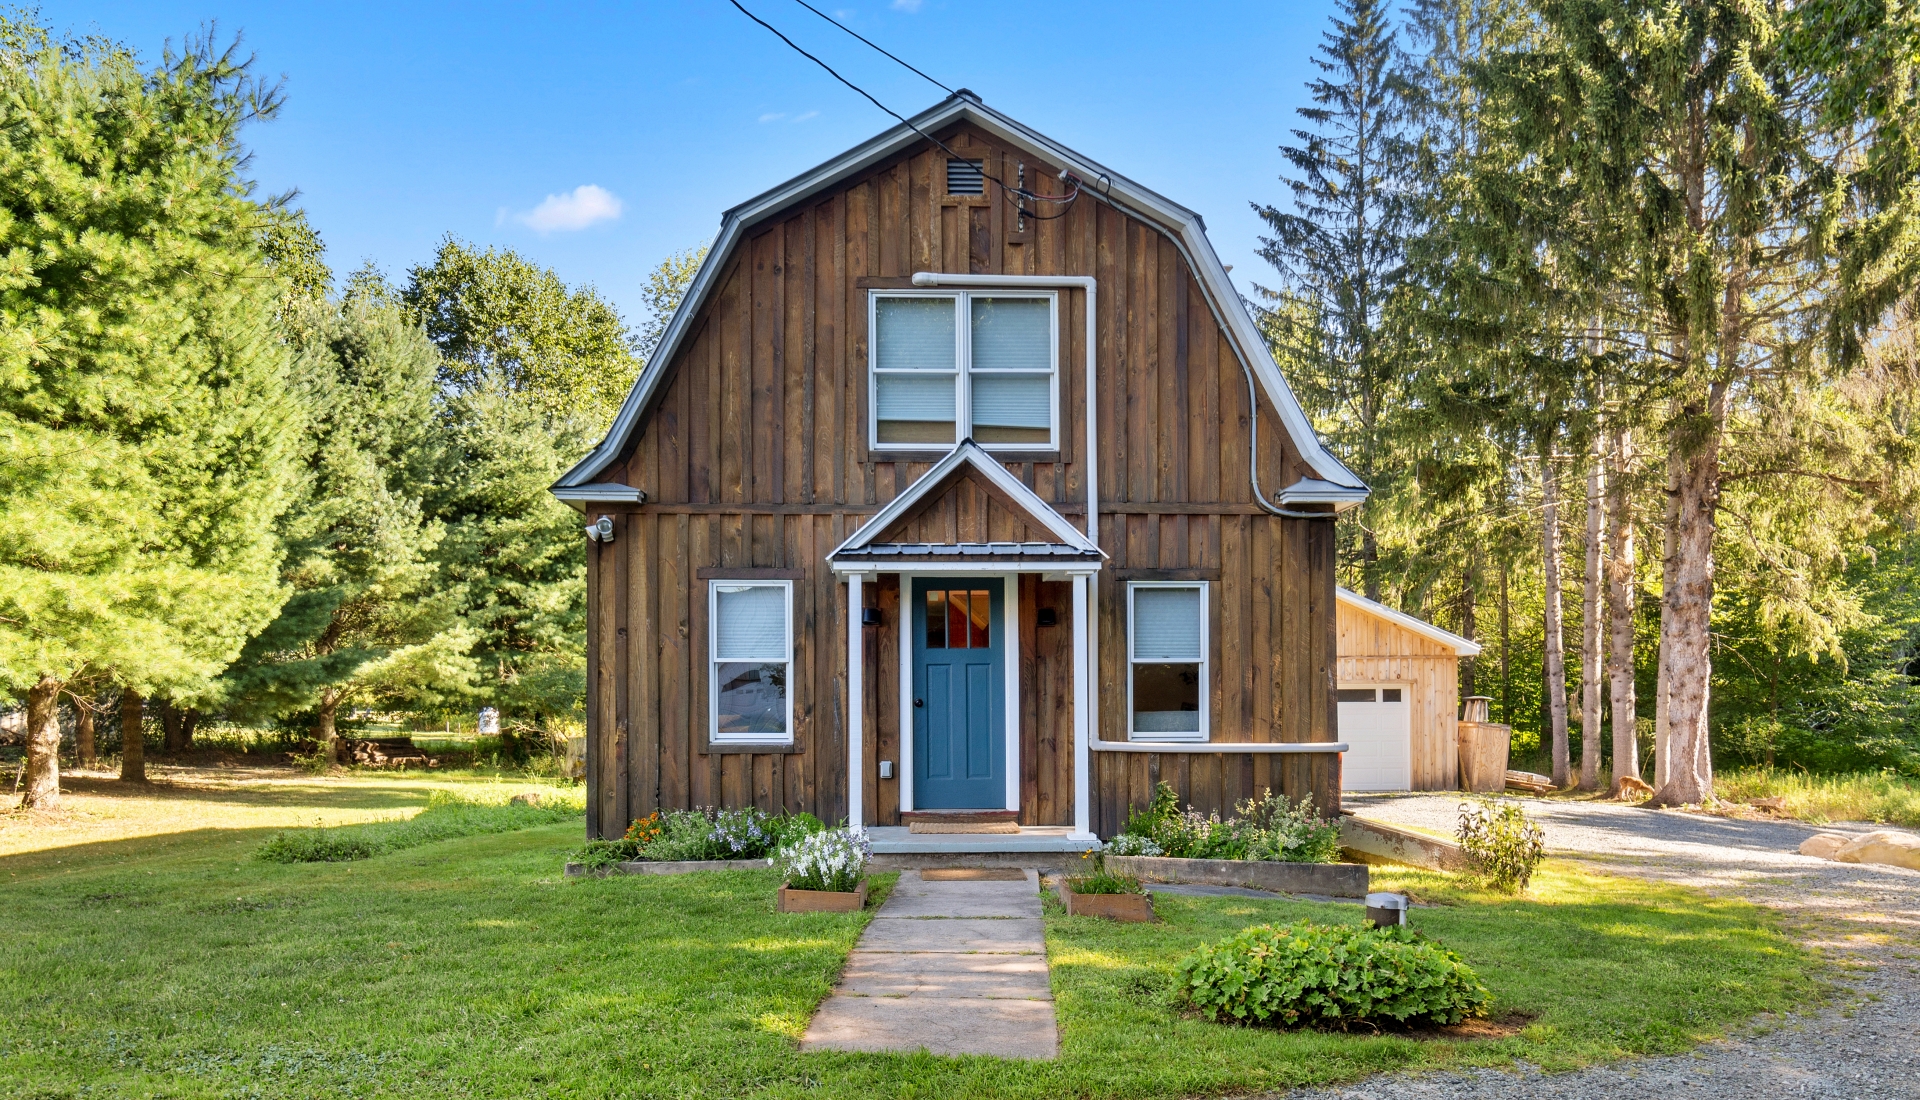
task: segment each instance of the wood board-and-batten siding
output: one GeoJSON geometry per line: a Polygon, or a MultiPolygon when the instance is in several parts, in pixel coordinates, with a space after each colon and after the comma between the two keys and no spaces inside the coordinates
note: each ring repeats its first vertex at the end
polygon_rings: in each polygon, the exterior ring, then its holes
{"type": "MultiPolygon", "coordinates": [[[[616,836],[630,819],[662,806],[745,805],[810,811],[831,822],[846,816],[846,587],[824,566],[825,555],[942,454],[871,454],[867,445],[867,295],[871,288],[907,287],[915,270],[1097,276],[1100,543],[1111,557],[1099,580],[1100,737],[1125,740],[1124,582],[1129,579],[1209,579],[1216,633],[1210,689],[1215,741],[1331,741],[1334,724],[1333,521],[1274,518],[1254,504],[1247,474],[1251,417],[1246,376],[1174,243],[1154,226],[1084,196],[1064,217],[1016,228],[999,188],[984,196],[944,196],[944,154],[925,145],[760,223],[728,261],[620,461],[601,476],[646,490],[645,505],[592,505],[589,513],[615,516],[616,540],[589,547],[589,832],[616,836]],[[757,572],[795,580],[794,746],[785,752],[708,746],[706,580],[757,572]]],[[[1072,822],[1069,589],[1028,580],[1022,588],[1022,823],[1072,822]],[[1059,608],[1059,628],[1031,622],[1039,605],[1059,608]]],[[[1270,786],[1293,795],[1337,789],[1335,758],[1324,755],[1094,753],[1094,828],[1111,834],[1163,778],[1202,809],[1223,809],[1270,786]]],[[[1084,523],[1084,295],[1060,292],[1060,450],[1003,456],[1011,473],[1070,518],[1084,523]]],[[[865,627],[867,820],[897,823],[898,779],[879,780],[878,760],[899,760],[897,583],[883,579],[865,588],[884,625],[865,627]]],[[[968,481],[937,502],[939,523],[958,540],[1008,539],[1016,522],[968,481]]],[[[1024,159],[1029,185],[1058,192],[1057,169],[964,127],[940,135],[959,151],[1011,176],[1024,159]]],[[[1309,474],[1270,405],[1260,402],[1260,480],[1269,492],[1309,474]]]]}
{"type": "Polygon", "coordinates": [[[1456,741],[1458,706],[1458,654],[1454,648],[1344,602],[1338,608],[1338,680],[1341,685],[1379,683],[1406,685],[1411,743],[1411,787],[1416,790],[1458,790],[1458,753],[1456,741]]]}

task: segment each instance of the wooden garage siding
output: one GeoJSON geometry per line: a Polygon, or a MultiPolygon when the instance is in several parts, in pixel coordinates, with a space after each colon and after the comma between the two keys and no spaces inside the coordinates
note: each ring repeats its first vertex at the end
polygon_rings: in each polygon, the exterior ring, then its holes
{"type": "Polygon", "coordinates": [[[1379,682],[1407,684],[1411,741],[1411,783],[1415,790],[1453,790],[1458,788],[1458,760],[1456,733],[1458,699],[1457,655],[1453,648],[1353,606],[1342,604],[1338,610],[1338,682],[1344,684],[1379,682]]]}
{"type": "MultiPolygon", "coordinates": [[[[1124,578],[1175,575],[1214,579],[1212,615],[1231,641],[1214,652],[1213,715],[1215,740],[1333,740],[1333,522],[1270,517],[1253,502],[1246,472],[1250,421],[1245,375],[1173,242],[1157,228],[1083,195],[1065,217],[1013,229],[1013,212],[997,187],[984,197],[943,196],[944,154],[925,145],[759,225],[727,263],[620,461],[601,476],[646,490],[647,505],[593,505],[621,522],[616,541],[589,552],[589,762],[593,835],[618,834],[629,819],[661,806],[740,805],[809,810],[831,821],[845,816],[845,586],[824,567],[825,554],[941,456],[868,453],[866,297],[870,288],[906,287],[914,270],[1098,276],[1101,544],[1113,558],[1099,582],[1102,737],[1125,739],[1124,578]],[[779,569],[795,573],[794,749],[788,752],[707,751],[706,570],[779,569]]],[[[1111,833],[1163,777],[1203,809],[1222,809],[1271,785],[1296,795],[1331,786],[1331,757],[1095,753],[1095,829],[1111,833]]],[[[1011,457],[1006,468],[1074,521],[1084,518],[1083,293],[1060,292],[1060,450],[1011,457]]],[[[1053,775],[1022,776],[1026,824],[1071,821],[1071,709],[1069,662],[1025,701],[1020,737],[1054,747],[1053,775]]],[[[883,627],[866,627],[869,812],[886,821],[897,811],[897,780],[879,781],[876,766],[898,756],[896,602],[883,627]]],[[[1058,170],[963,126],[941,137],[1010,177],[1024,158],[1029,186],[1059,192],[1058,170]]],[[[1271,407],[1261,402],[1261,482],[1270,492],[1309,475],[1271,407]]],[[[870,606],[899,597],[885,582],[866,586],[870,606]]]]}

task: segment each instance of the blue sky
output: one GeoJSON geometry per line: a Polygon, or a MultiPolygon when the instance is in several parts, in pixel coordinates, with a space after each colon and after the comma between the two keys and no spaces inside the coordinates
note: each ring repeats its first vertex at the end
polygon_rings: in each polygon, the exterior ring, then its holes
{"type": "MultiPolygon", "coordinates": [[[[215,20],[222,36],[241,32],[263,75],[284,75],[288,103],[280,119],[250,130],[254,176],[269,193],[297,187],[340,275],[369,257],[398,279],[446,234],[516,249],[575,282],[593,282],[637,324],[645,274],[663,255],[711,237],[723,210],[884,129],[892,121],[720,0],[627,4],[383,3],[269,4],[235,0],[44,3],[41,16],[57,30],[100,31],[157,60],[163,47],[215,20]]],[[[1280,145],[1294,124],[1329,3],[960,3],[953,0],[819,0],[817,5],[950,86],[973,88],[990,104],[1205,215],[1215,246],[1244,290],[1267,269],[1254,253],[1261,225],[1247,203],[1282,201],[1280,145]]],[[[903,115],[925,108],[944,94],[788,0],[741,1],[903,115]]]]}

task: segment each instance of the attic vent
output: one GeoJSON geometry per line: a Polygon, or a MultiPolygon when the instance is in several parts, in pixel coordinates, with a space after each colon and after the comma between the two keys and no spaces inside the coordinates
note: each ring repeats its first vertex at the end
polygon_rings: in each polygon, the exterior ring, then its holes
{"type": "Polygon", "coordinates": [[[946,162],[947,182],[947,193],[955,195],[979,195],[984,193],[983,160],[968,160],[950,159],[946,162]]]}

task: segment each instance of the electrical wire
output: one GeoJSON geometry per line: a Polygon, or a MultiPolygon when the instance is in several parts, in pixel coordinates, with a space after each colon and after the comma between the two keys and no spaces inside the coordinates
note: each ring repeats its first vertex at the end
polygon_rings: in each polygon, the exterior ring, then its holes
{"type": "Polygon", "coordinates": [[[809,4],[804,0],[794,0],[798,4],[854,37],[860,41],[951,95],[956,94],[954,90],[854,31],[849,27],[809,4]]]}
{"type": "MultiPolygon", "coordinates": [[[[837,80],[904,125],[921,137],[939,148],[955,160],[967,160],[944,143],[919,128],[906,118],[880,102],[877,98],[843,76],[819,58],[800,47],[774,26],[751,12],[737,0],[728,1],[744,15],[776,36],[791,49],[813,62],[837,80]]],[[[1010,185],[986,170],[982,164],[982,177],[1018,199],[1059,205],[1064,208],[1053,214],[1043,215],[1022,208],[1019,213],[1022,218],[1033,220],[1052,220],[1066,215],[1082,189],[1077,178],[1067,177],[1073,191],[1063,197],[1044,196],[1024,188],[1010,185]]]]}

